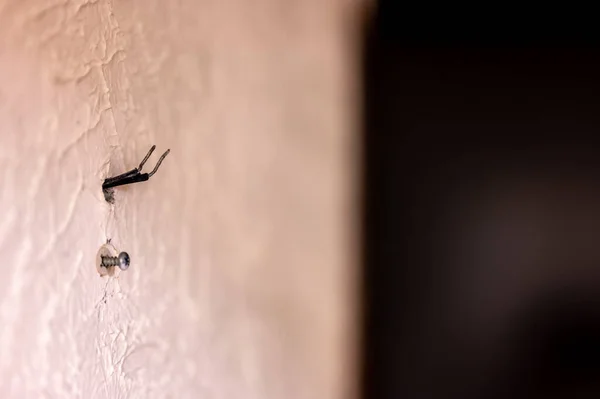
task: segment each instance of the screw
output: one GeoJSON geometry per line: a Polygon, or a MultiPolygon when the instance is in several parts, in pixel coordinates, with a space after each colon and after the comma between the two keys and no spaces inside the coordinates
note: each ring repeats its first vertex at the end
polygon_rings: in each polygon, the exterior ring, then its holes
{"type": "Polygon", "coordinates": [[[102,261],[101,262],[101,266],[106,268],[110,267],[119,266],[120,270],[125,270],[129,267],[130,263],[130,258],[127,252],[121,252],[117,257],[107,256],[101,256],[102,261]]]}

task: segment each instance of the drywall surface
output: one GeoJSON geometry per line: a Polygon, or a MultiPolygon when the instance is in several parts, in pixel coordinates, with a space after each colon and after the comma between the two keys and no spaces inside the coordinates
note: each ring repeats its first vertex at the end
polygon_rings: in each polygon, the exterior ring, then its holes
{"type": "Polygon", "coordinates": [[[0,282],[0,398],[287,398],[348,398],[354,391],[354,291],[356,266],[354,188],[355,55],[355,2],[313,0],[282,1],[140,0],[108,1],[0,0],[0,251],[3,267],[0,282]],[[117,189],[115,205],[105,203],[101,189],[102,179],[136,167],[152,144],[158,148],[147,164],[149,170],[164,150],[172,151],[151,181],[117,189]],[[131,255],[131,268],[114,278],[99,278],[95,268],[96,251],[108,240],[131,255]]]}

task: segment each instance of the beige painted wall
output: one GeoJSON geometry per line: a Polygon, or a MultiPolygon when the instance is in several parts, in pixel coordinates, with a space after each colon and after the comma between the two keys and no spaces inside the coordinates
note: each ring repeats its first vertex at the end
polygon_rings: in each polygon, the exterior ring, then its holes
{"type": "Polygon", "coordinates": [[[142,0],[108,1],[0,0],[0,251],[3,267],[0,282],[0,398],[287,398],[349,398],[356,385],[355,365],[356,275],[357,266],[355,190],[356,164],[356,2],[337,0],[176,1],[142,0]],[[158,145],[149,167],[166,148],[172,148],[161,169],[149,182],[118,189],[114,207],[105,203],[100,188],[104,178],[135,167],[152,144],[158,145]],[[133,265],[116,279],[99,278],[94,263],[97,250],[109,237],[118,249],[130,252],[133,265]]]}

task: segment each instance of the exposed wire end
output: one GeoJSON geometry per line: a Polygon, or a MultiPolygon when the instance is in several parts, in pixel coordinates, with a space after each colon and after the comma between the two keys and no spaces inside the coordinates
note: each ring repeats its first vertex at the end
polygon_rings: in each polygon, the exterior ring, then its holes
{"type": "Polygon", "coordinates": [[[141,173],[140,171],[149,158],[157,146],[153,145],[138,167],[133,169],[120,175],[105,179],[102,185],[103,190],[106,201],[110,203],[114,203],[114,197],[113,188],[120,186],[147,181],[152,176],[156,173],[165,157],[170,153],[170,149],[165,152],[159,159],[153,170],[149,173],[141,173]]]}
{"type": "Polygon", "coordinates": [[[168,149],[159,159],[155,167],[148,175],[149,178],[153,176],[156,172],[164,159],[170,152],[170,149],[168,149]]]}
{"type": "Polygon", "coordinates": [[[142,172],[141,171],[143,167],[143,166],[149,158],[155,149],[156,147],[156,145],[153,145],[147,154],[141,162],[138,168],[138,171],[142,172]]]}

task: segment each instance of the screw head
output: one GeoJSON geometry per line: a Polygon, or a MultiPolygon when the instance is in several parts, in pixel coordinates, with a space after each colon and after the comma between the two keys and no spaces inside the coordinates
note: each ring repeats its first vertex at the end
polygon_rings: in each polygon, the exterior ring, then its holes
{"type": "Polygon", "coordinates": [[[127,270],[130,264],[130,258],[127,252],[121,252],[118,256],[119,264],[119,268],[122,270],[127,270]]]}

